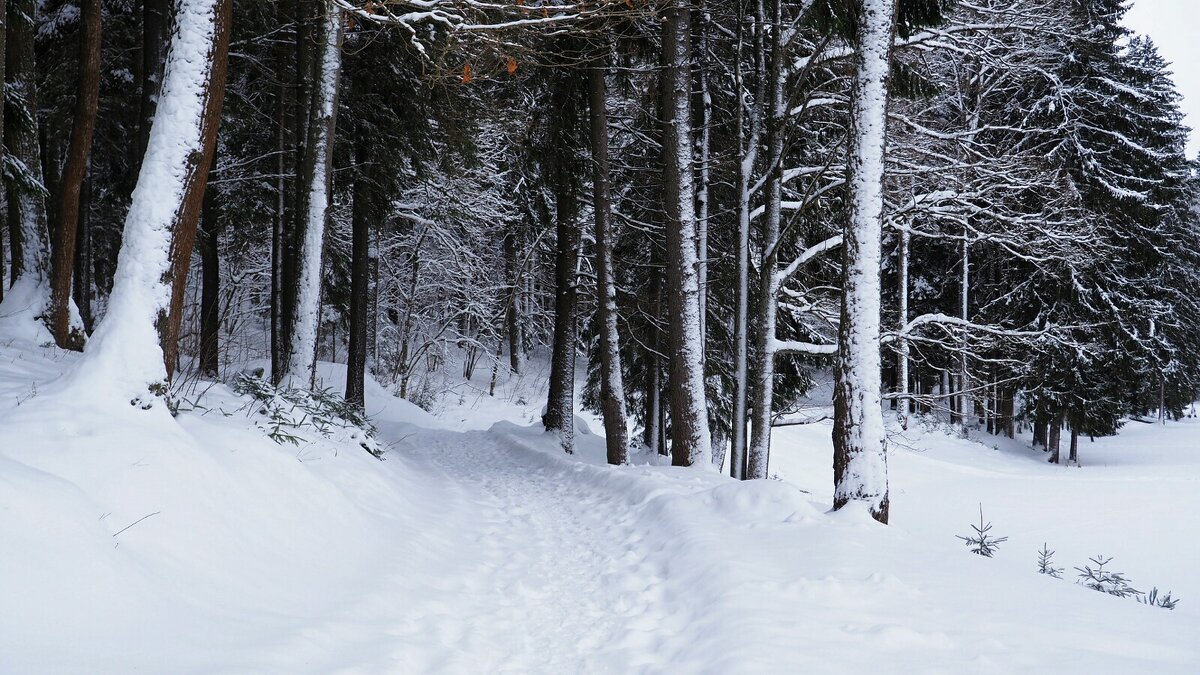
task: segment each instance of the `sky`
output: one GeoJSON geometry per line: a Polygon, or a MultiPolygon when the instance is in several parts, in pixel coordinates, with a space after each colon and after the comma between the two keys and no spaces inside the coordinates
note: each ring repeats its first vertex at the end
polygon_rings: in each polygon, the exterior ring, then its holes
{"type": "Polygon", "coordinates": [[[1200,3],[1196,0],[1134,0],[1126,17],[1127,25],[1140,34],[1146,35],[1153,39],[1163,56],[1173,64],[1174,80],[1178,89],[1183,96],[1182,109],[1187,115],[1187,124],[1193,129],[1189,146],[1189,155],[1195,157],[1200,151],[1200,3]]]}

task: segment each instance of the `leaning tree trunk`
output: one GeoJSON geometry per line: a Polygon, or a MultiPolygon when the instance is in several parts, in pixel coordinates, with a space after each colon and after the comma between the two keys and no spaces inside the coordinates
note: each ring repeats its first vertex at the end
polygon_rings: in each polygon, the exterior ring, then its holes
{"type": "MultiPolygon", "coordinates": [[[[200,248],[201,268],[200,338],[198,354],[199,370],[201,374],[215,378],[219,372],[220,325],[220,266],[219,243],[221,226],[216,201],[216,190],[210,186],[206,191],[203,199],[201,221],[200,248]]],[[[216,165],[215,151],[209,171],[210,177],[216,165]]]]}
{"type": "Polygon", "coordinates": [[[48,274],[50,251],[47,223],[42,158],[37,119],[37,72],[35,64],[35,27],[33,23],[36,0],[10,0],[7,4],[7,91],[19,107],[8,111],[5,120],[5,140],[10,156],[6,162],[4,182],[7,196],[12,285],[5,297],[0,316],[25,315],[45,322],[50,293],[48,274]]]}
{"type": "Polygon", "coordinates": [[[691,0],[674,0],[668,9],[663,39],[666,67],[664,82],[666,129],[664,140],[664,190],[667,232],[667,259],[668,305],[670,316],[671,420],[672,464],[682,466],[711,466],[712,452],[708,421],[704,374],[704,337],[701,331],[694,185],[690,94],[691,84],[691,0]]]}
{"type": "Polygon", "coordinates": [[[80,59],[73,124],[67,157],[59,186],[54,228],[56,245],[52,253],[49,325],[58,347],[81,351],[85,338],[84,328],[77,311],[73,311],[72,296],[72,274],[74,270],[82,187],[86,177],[98,109],[101,59],[101,30],[102,12],[100,0],[82,0],[81,10],[80,59]]]}
{"type": "Polygon", "coordinates": [[[325,2],[319,31],[321,51],[317,65],[318,74],[309,125],[304,172],[304,220],[302,232],[298,232],[297,281],[286,376],[298,385],[310,384],[314,375],[321,297],[321,277],[324,235],[332,193],[333,148],[341,64],[341,50],[343,34],[342,12],[330,2],[325,2]]]}
{"type": "Polygon", "coordinates": [[[619,465],[626,463],[628,448],[626,422],[625,393],[620,360],[620,346],[611,227],[611,198],[609,182],[609,156],[607,118],[606,69],[601,61],[591,68],[588,75],[591,143],[593,159],[593,197],[595,228],[597,310],[599,314],[600,352],[600,402],[606,438],[607,459],[610,464],[619,465]]]}
{"type": "Polygon", "coordinates": [[[855,71],[851,92],[850,145],[848,161],[849,211],[844,240],[843,285],[835,391],[834,448],[835,510],[855,501],[864,504],[873,518],[886,524],[889,510],[885,428],[882,415],[880,320],[883,196],[889,75],[896,9],[894,0],[859,0],[859,32],[854,59],[855,71]]]}
{"type": "Polygon", "coordinates": [[[146,393],[163,394],[176,360],[178,327],[168,320],[174,302],[181,302],[183,284],[196,235],[196,228],[217,132],[224,94],[232,0],[180,0],[177,6],[176,28],[165,68],[157,111],[124,229],[122,245],[107,313],[98,328],[71,378],[80,385],[109,391],[149,408],[154,401],[146,393]]]}
{"type": "Polygon", "coordinates": [[[776,322],[779,290],[778,249],[782,218],[782,162],[784,139],[785,110],[784,89],[786,74],[783,63],[782,0],[772,0],[770,7],[771,38],[767,78],[768,96],[766,121],[767,143],[767,180],[765,186],[765,210],[761,235],[762,258],[760,268],[758,315],[753,323],[755,344],[754,361],[751,371],[752,412],[750,441],[748,451],[747,479],[767,479],[772,426],[774,370],[776,354],[776,322]]]}

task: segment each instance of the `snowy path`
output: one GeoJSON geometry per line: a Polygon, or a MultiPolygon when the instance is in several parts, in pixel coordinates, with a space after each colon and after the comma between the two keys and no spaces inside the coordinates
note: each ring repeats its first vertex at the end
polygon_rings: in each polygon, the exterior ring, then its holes
{"type": "Polygon", "coordinates": [[[348,665],[370,672],[492,672],[550,673],[660,671],[690,620],[688,604],[674,604],[664,582],[665,571],[643,547],[627,495],[562,475],[579,469],[519,446],[520,441],[498,432],[414,432],[391,434],[391,440],[403,439],[408,468],[419,470],[442,498],[436,510],[427,508],[428,524],[406,548],[412,557],[397,564],[401,571],[387,576],[376,594],[320,626],[303,630],[278,651],[274,665],[295,664],[299,655],[308,668],[340,670],[348,665]]]}

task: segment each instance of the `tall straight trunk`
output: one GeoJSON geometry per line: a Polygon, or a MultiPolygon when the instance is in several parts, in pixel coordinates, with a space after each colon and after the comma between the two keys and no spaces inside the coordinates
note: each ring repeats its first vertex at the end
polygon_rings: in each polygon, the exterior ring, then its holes
{"type": "MultiPolygon", "coordinates": [[[[971,424],[972,405],[972,397],[970,391],[970,380],[966,337],[964,332],[960,345],[959,364],[959,401],[958,408],[961,418],[961,423],[965,428],[971,424]]],[[[960,301],[960,317],[964,322],[969,321],[969,295],[971,278],[970,247],[969,234],[964,230],[962,249],[962,259],[960,301]]]]}
{"type": "MultiPolygon", "coordinates": [[[[761,124],[760,96],[755,97],[756,105],[748,110],[739,100],[735,120],[740,152],[737,181],[738,200],[737,287],[735,318],[735,379],[732,411],[731,476],[740,479],[746,476],[747,427],[749,330],[748,323],[749,297],[751,204],[751,185],[753,169],[757,157],[759,133],[761,124]]],[[[744,41],[743,31],[744,21],[738,21],[737,52],[739,56],[735,60],[735,80],[737,92],[745,89],[745,77],[742,68],[744,41]]],[[[762,30],[755,30],[754,54],[762,54],[762,30]]],[[[759,76],[760,92],[765,78],[759,76]]],[[[760,1],[758,5],[760,20],[762,6],[760,1]]]]}
{"type": "Polygon", "coordinates": [[[579,231],[576,220],[575,195],[567,177],[559,176],[556,180],[556,227],[557,233],[555,275],[555,314],[550,377],[546,412],[542,419],[545,430],[558,433],[563,451],[573,453],[574,425],[573,421],[577,295],[575,280],[578,262],[579,231]]]}
{"type": "MultiPolygon", "coordinates": [[[[272,223],[271,260],[271,321],[270,332],[271,374],[272,382],[278,384],[282,376],[286,350],[283,303],[284,289],[284,279],[283,275],[288,212],[287,208],[288,186],[285,176],[287,164],[287,116],[288,104],[286,83],[281,79],[276,92],[275,128],[276,136],[276,193],[274,218],[272,223]]],[[[286,61],[286,53],[279,56],[279,63],[286,61]]]]}
{"type": "Polygon", "coordinates": [[[758,312],[754,322],[754,362],[751,369],[752,393],[751,435],[748,453],[747,479],[766,479],[768,472],[773,406],[774,368],[776,353],[776,323],[779,287],[777,255],[782,219],[782,159],[784,140],[784,85],[782,0],[773,0],[769,4],[771,31],[767,72],[768,94],[766,124],[767,146],[767,180],[765,186],[765,209],[760,240],[762,255],[760,267],[758,312]]]}
{"type": "Polygon", "coordinates": [[[595,223],[596,289],[600,339],[600,402],[606,438],[607,459],[610,464],[621,465],[627,462],[628,446],[626,425],[625,392],[620,359],[620,345],[612,244],[610,176],[607,118],[606,68],[601,60],[588,71],[590,139],[593,159],[593,208],[595,223]]]}
{"type": "Polygon", "coordinates": [[[1061,432],[1063,424],[1063,416],[1061,412],[1055,415],[1049,426],[1048,448],[1051,454],[1049,462],[1055,464],[1060,464],[1060,448],[1061,432]]]}
{"type": "Polygon", "coordinates": [[[58,346],[65,349],[81,350],[85,337],[84,328],[72,306],[71,294],[82,185],[86,178],[99,101],[102,13],[100,0],[81,0],[80,56],[73,124],[67,156],[58,190],[58,206],[55,210],[55,243],[52,253],[50,310],[50,328],[58,346]]]}
{"type": "MultiPolygon", "coordinates": [[[[699,181],[696,191],[696,216],[697,228],[696,245],[698,260],[697,268],[700,314],[700,333],[706,344],[707,338],[709,218],[710,206],[710,173],[712,99],[709,87],[707,58],[709,46],[708,21],[701,21],[697,42],[700,52],[695,64],[700,110],[700,128],[697,135],[698,177],[699,181]]],[[[704,0],[698,0],[698,15],[704,17],[704,0]]]]}
{"type": "Polygon", "coordinates": [[[859,22],[851,92],[850,143],[848,162],[849,208],[843,248],[843,285],[835,391],[834,448],[835,510],[854,502],[863,503],[872,517],[884,524],[889,518],[886,438],[882,414],[880,320],[883,196],[890,59],[895,26],[896,0],[859,0],[859,22]]]}
{"type": "Polygon", "coordinates": [[[296,260],[296,290],[286,376],[301,385],[309,384],[314,376],[318,326],[321,303],[321,278],[324,236],[332,194],[334,134],[341,69],[341,51],[343,35],[342,11],[331,2],[323,2],[319,34],[321,50],[317,65],[317,88],[313,96],[303,174],[303,230],[296,233],[299,251],[296,260]]]}
{"type": "Polygon", "coordinates": [[[6,89],[25,109],[28,114],[15,114],[11,110],[5,117],[5,143],[10,154],[7,163],[24,169],[20,178],[6,170],[4,182],[7,197],[12,286],[4,299],[4,307],[0,315],[27,313],[35,319],[45,320],[50,291],[49,284],[50,243],[47,226],[42,157],[37,121],[38,99],[35,57],[35,0],[10,0],[7,4],[6,89]]]}
{"type": "MultiPolygon", "coordinates": [[[[216,190],[211,187],[205,191],[202,205],[201,232],[199,244],[201,263],[200,337],[198,358],[200,374],[216,378],[219,372],[220,320],[220,267],[219,244],[221,225],[216,202],[216,190]]],[[[215,153],[210,170],[210,178],[216,162],[215,153]]]]}
{"type": "Polygon", "coordinates": [[[508,296],[505,309],[505,320],[509,354],[509,366],[512,373],[517,374],[521,372],[522,351],[521,344],[521,333],[518,321],[520,284],[516,245],[516,234],[510,230],[504,234],[503,243],[506,271],[506,280],[508,284],[508,296]]]}
{"type": "Polygon", "coordinates": [[[135,167],[139,166],[146,151],[163,80],[165,62],[169,36],[171,0],[142,0],[142,14],[143,24],[140,69],[140,84],[139,117],[135,167]]]}
{"type": "Polygon", "coordinates": [[[90,334],[94,327],[94,317],[92,312],[93,260],[91,205],[92,197],[92,180],[89,175],[82,184],[76,239],[75,269],[73,275],[73,297],[79,311],[84,330],[90,334]]]}
{"type": "Polygon", "coordinates": [[[701,332],[696,226],[691,117],[691,0],[672,0],[668,9],[663,39],[666,67],[664,82],[666,129],[664,140],[664,182],[667,240],[667,297],[670,317],[671,419],[672,464],[682,466],[711,466],[712,453],[708,422],[704,375],[703,336],[701,332]]]}
{"type": "MultiPolygon", "coordinates": [[[[319,12],[323,0],[293,0],[293,14],[295,29],[293,48],[290,54],[294,71],[294,96],[291,101],[289,121],[292,140],[291,160],[294,174],[291,192],[291,217],[285,221],[281,235],[281,247],[280,340],[281,344],[280,367],[276,379],[280,381],[287,375],[291,358],[298,286],[303,234],[306,230],[307,202],[310,185],[305,180],[308,164],[307,151],[314,98],[312,83],[316,80],[319,60],[314,57],[313,45],[318,40],[319,12]]],[[[286,70],[281,58],[281,72],[286,70]]]]}
{"type": "MultiPolygon", "coordinates": [[[[204,201],[200,211],[200,237],[198,242],[200,253],[200,345],[198,357],[201,374],[215,378],[220,370],[221,340],[221,216],[217,209],[217,191],[210,186],[204,193],[204,201]]],[[[216,167],[216,154],[214,152],[209,170],[209,180],[216,167]]]]}
{"type": "Polygon", "coordinates": [[[1047,436],[1048,438],[1048,422],[1046,416],[1039,412],[1035,417],[1033,424],[1033,446],[1036,447],[1040,445],[1044,449],[1048,449],[1047,436]]]}
{"type": "Polygon", "coordinates": [[[1078,466],[1078,446],[1079,434],[1076,425],[1072,422],[1071,427],[1069,453],[1069,464],[1078,466]]]}
{"type": "Polygon", "coordinates": [[[364,125],[360,124],[357,129],[356,148],[356,162],[360,168],[356,176],[353,191],[352,222],[351,281],[349,316],[349,333],[347,363],[346,400],[362,409],[365,405],[365,378],[368,352],[367,345],[369,258],[370,231],[375,212],[372,204],[377,187],[371,184],[374,173],[372,161],[371,140],[364,125]]]}
{"type": "Polygon", "coordinates": [[[898,415],[902,428],[907,429],[911,408],[909,377],[910,359],[910,346],[907,335],[903,331],[909,320],[908,296],[909,292],[909,272],[911,233],[909,224],[905,223],[900,234],[897,265],[899,280],[898,294],[899,298],[898,319],[900,332],[898,334],[898,364],[897,387],[899,396],[898,405],[898,415]]]}
{"type": "Polygon", "coordinates": [[[183,290],[196,233],[196,227],[215,143],[224,95],[232,0],[179,0],[176,27],[165,70],[158,108],[126,222],[109,308],[73,374],[74,382],[131,397],[149,408],[152,404],[146,393],[162,394],[176,362],[178,329],[183,290]]]}
{"type": "Polygon", "coordinates": [[[645,405],[644,414],[645,422],[643,442],[652,454],[659,454],[663,447],[661,443],[661,416],[662,402],[661,398],[662,384],[661,379],[663,341],[659,327],[661,316],[661,284],[659,272],[653,271],[650,283],[650,293],[652,300],[651,310],[654,323],[648,341],[646,358],[647,366],[644,397],[645,405]]]}

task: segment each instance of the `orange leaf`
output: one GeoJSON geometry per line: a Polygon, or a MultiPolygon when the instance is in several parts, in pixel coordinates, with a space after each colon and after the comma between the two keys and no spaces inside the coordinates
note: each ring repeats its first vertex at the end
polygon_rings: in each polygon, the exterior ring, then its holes
{"type": "Polygon", "coordinates": [[[517,61],[513,58],[509,56],[507,64],[507,71],[510,76],[514,75],[517,71],[518,67],[517,61]]]}
{"type": "Polygon", "coordinates": [[[461,82],[463,84],[469,84],[472,80],[472,68],[469,63],[464,65],[462,77],[461,82]]]}

